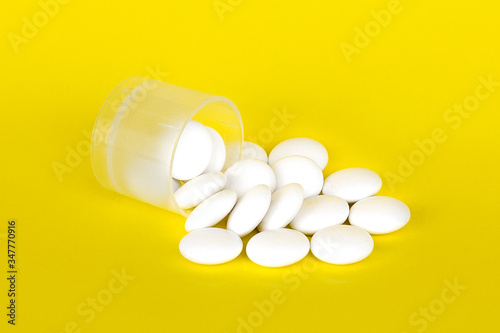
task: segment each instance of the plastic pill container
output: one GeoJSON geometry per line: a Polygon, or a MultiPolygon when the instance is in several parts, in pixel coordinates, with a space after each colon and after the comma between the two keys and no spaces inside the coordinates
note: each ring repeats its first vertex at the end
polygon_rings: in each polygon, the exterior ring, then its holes
{"type": "Polygon", "coordinates": [[[172,178],[172,164],[178,141],[186,124],[192,119],[216,130],[222,137],[226,146],[226,168],[240,159],[243,141],[243,126],[240,114],[235,104],[226,98],[143,77],[132,77],[122,82],[112,91],[101,108],[94,126],[91,142],[91,156],[93,171],[100,184],[107,188],[122,194],[179,214],[185,215],[189,213],[179,207],[174,198],[174,191],[178,185],[178,181],[172,178]]]}

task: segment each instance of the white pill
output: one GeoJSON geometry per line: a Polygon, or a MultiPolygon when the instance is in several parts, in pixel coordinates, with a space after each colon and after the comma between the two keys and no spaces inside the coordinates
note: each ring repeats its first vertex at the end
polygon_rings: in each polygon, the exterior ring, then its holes
{"type": "Polygon", "coordinates": [[[235,163],[226,170],[225,173],[227,177],[227,183],[224,189],[230,189],[236,191],[239,198],[249,190],[255,186],[261,184],[267,185],[273,192],[276,188],[276,179],[273,170],[268,164],[256,159],[244,159],[246,160],[241,160],[235,163]]]}
{"type": "Polygon", "coordinates": [[[300,231],[307,235],[313,234],[319,230],[328,227],[341,224],[346,221],[349,214],[349,204],[343,199],[335,196],[327,195],[318,195],[305,199],[300,210],[292,221],[290,225],[292,228],[300,231]]]}
{"type": "Polygon", "coordinates": [[[391,197],[381,196],[375,196],[360,200],[351,207],[349,218],[349,222],[354,225],[364,229],[372,234],[383,234],[395,231],[406,225],[410,218],[411,214],[408,206],[399,200],[391,197]]]}
{"type": "Polygon", "coordinates": [[[272,166],[272,168],[276,177],[276,188],[280,188],[288,184],[295,183],[300,184],[304,190],[304,197],[307,198],[319,194],[323,186],[323,175],[321,170],[317,164],[307,157],[299,156],[289,156],[276,161],[272,166]]]}
{"type": "Polygon", "coordinates": [[[241,252],[243,248],[243,244],[241,238],[231,231],[219,228],[204,228],[202,229],[194,230],[183,237],[180,242],[179,249],[182,255],[187,259],[195,263],[211,265],[227,262],[237,257],[241,252]]]}
{"type": "Polygon", "coordinates": [[[180,187],[174,194],[177,204],[183,209],[190,208],[196,206],[209,197],[223,189],[227,181],[227,178],[224,173],[218,172],[214,173],[206,173],[190,180],[180,187]]]}
{"type": "Polygon", "coordinates": [[[374,245],[373,239],[368,232],[358,227],[350,225],[338,225],[322,229],[315,233],[311,240],[311,252],[319,259],[328,263],[341,265],[354,263],[360,261],[369,256],[373,249],[374,245]]]}
{"type": "Polygon", "coordinates": [[[277,190],[272,195],[271,204],[267,213],[257,228],[261,231],[283,228],[291,222],[301,208],[304,198],[304,192],[302,186],[298,184],[292,183],[293,184],[288,184],[277,190]]]}
{"type": "Polygon", "coordinates": [[[224,141],[219,133],[211,127],[205,126],[211,137],[212,141],[212,154],[211,159],[207,167],[204,171],[205,173],[210,172],[221,172],[225,164],[226,158],[226,149],[224,141]]]}
{"type": "Polygon", "coordinates": [[[212,140],[210,134],[205,127],[205,126],[198,122],[194,121],[189,121],[182,132],[174,154],[172,172],[172,176],[179,180],[189,180],[202,174],[209,164],[212,157],[212,140]]]}
{"type": "Polygon", "coordinates": [[[328,162],[328,153],[326,149],[322,144],[315,140],[308,138],[299,137],[286,140],[276,145],[269,155],[269,164],[273,165],[277,161],[285,157],[296,155],[308,157],[312,160],[323,170],[326,166],[328,162]]]}
{"type": "Polygon", "coordinates": [[[344,199],[349,203],[353,203],[367,197],[375,195],[382,188],[382,179],[376,172],[363,168],[347,168],[333,173],[325,179],[322,192],[323,194],[339,196],[344,199]]]}
{"type": "Polygon", "coordinates": [[[247,159],[251,158],[260,160],[266,163],[268,163],[268,157],[266,151],[260,146],[254,143],[248,141],[244,141],[242,150],[242,154],[241,159],[247,159]]]}
{"type": "Polygon", "coordinates": [[[197,229],[211,227],[221,221],[233,208],[237,200],[237,193],[231,190],[226,190],[217,193],[211,196],[196,207],[187,218],[185,225],[185,228],[187,232],[197,229]]]}
{"type": "Polygon", "coordinates": [[[241,237],[243,237],[255,229],[262,220],[269,208],[271,200],[271,191],[267,185],[257,185],[248,191],[245,195],[240,198],[228,218],[227,229],[232,231],[241,237]]]}
{"type": "Polygon", "coordinates": [[[294,230],[281,228],[283,229],[268,230],[257,234],[250,239],[246,247],[246,252],[250,260],[262,266],[269,267],[280,267],[289,265],[298,262],[306,256],[310,248],[310,244],[308,238],[303,234],[294,230]]]}

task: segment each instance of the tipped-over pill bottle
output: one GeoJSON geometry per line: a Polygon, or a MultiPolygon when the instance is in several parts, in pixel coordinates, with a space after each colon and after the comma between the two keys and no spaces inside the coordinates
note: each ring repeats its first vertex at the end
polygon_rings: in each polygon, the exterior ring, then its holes
{"type": "Polygon", "coordinates": [[[93,171],[100,184],[107,188],[122,194],[182,215],[189,214],[178,206],[174,198],[174,192],[180,183],[172,177],[173,160],[180,137],[189,121],[194,120],[217,131],[223,138],[226,148],[226,168],[240,159],[243,140],[243,126],[240,114],[236,106],[229,99],[155,80],[141,77],[131,77],[120,83],[111,93],[103,104],[94,126],[91,143],[91,156],[93,171]]]}

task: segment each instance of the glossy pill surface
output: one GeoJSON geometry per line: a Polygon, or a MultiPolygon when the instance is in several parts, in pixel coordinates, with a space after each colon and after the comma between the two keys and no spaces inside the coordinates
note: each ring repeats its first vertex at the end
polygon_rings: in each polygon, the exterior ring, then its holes
{"type": "Polygon", "coordinates": [[[183,184],[174,194],[177,204],[184,209],[190,208],[198,205],[212,195],[220,191],[225,185],[227,181],[227,178],[224,173],[218,172],[214,173],[205,173],[183,184]]]}
{"type": "Polygon", "coordinates": [[[319,194],[323,186],[323,175],[321,170],[316,163],[307,157],[299,156],[288,156],[290,157],[285,157],[275,162],[272,166],[272,168],[276,177],[276,188],[280,188],[288,184],[296,183],[302,186],[304,190],[304,197],[307,198],[319,194]]]}
{"type": "Polygon", "coordinates": [[[185,228],[187,232],[197,229],[211,227],[221,221],[233,208],[237,200],[237,193],[231,190],[223,190],[209,197],[196,207],[187,218],[185,225],[185,228]]]}
{"type": "Polygon", "coordinates": [[[268,186],[260,184],[251,189],[243,196],[239,199],[230,215],[229,216],[227,225],[227,229],[232,231],[241,237],[245,236],[256,228],[268,211],[271,201],[271,191],[268,186]]]}
{"type": "Polygon", "coordinates": [[[400,229],[407,224],[411,215],[410,210],[406,204],[395,198],[384,196],[375,196],[363,199],[354,204],[351,208],[349,216],[349,221],[351,225],[354,225],[364,229],[372,234],[383,234],[392,232],[400,229]]]}
{"type": "Polygon", "coordinates": [[[257,185],[263,184],[269,187],[273,193],[276,188],[276,180],[275,175],[271,167],[266,163],[257,159],[244,159],[246,160],[241,160],[235,163],[226,170],[225,174],[227,177],[227,182],[225,189],[235,190],[239,197],[243,196],[250,189],[257,185]]]}
{"type": "Polygon", "coordinates": [[[212,157],[212,138],[205,126],[198,122],[194,121],[189,121],[183,130],[174,153],[172,171],[172,175],[175,179],[186,181],[198,176],[203,173],[208,166],[212,157]]]}
{"type": "Polygon", "coordinates": [[[243,244],[241,238],[237,235],[229,230],[218,228],[204,228],[202,229],[194,230],[183,237],[180,242],[179,249],[182,255],[187,259],[196,263],[209,265],[225,263],[237,257],[241,252],[243,248],[243,244]]]}
{"type": "Polygon", "coordinates": [[[242,150],[242,154],[241,159],[247,159],[251,158],[260,160],[266,163],[268,163],[268,156],[265,150],[260,146],[252,142],[246,141],[244,141],[242,150]]]}
{"type": "Polygon", "coordinates": [[[280,267],[290,265],[299,261],[305,257],[309,251],[310,245],[308,238],[303,234],[295,230],[282,228],[284,229],[267,230],[259,233],[252,237],[249,241],[246,248],[246,252],[250,260],[262,266],[269,267],[280,267]]]}
{"type": "Polygon", "coordinates": [[[341,265],[355,263],[369,256],[373,249],[374,243],[370,234],[365,230],[355,226],[347,225],[337,225],[318,230],[313,236],[311,240],[311,252],[319,259],[328,263],[341,265]]]}
{"type": "Polygon", "coordinates": [[[349,214],[349,206],[345,200],[336,196],[326,195],[320,195],[305,199],[301,208],[290,224],[292,228],[302,232],[307,235],[311,235],[321,229],[335,225],[339,225],[346,221],[349,214]]]}
{"type": "Polygon", "coordinates": [[[261,231],[283,228],[289,224],[301,208],[304,198],[304,192],[302,186],[298,184],[292,183],[293,184],[288,184],[275,191],[272,195],[271,204],[267,213],[257,228],[261,231]]]}
{"type": "Polygon", "coordinates": [[[226,149],[225,144],[221,136],[217,131],[210,127],[206,126],[205,127],[209,133],[212,140],[212,153],[210,161],[207,167],[204,171],[204,173],[213,172],[218,172],[222,171],[225,164],[226,158],[226,149]]]}
{"type": "Polygon", "coordinates": [[[299,137],[297,138],[291,138],[280,143],[274,147],[269,156],[269,164],[273,164],[280,159],[290,156],[302,156],[307,157],[314,161],[322,171],[325,168],[328,162],[328,153],[325,147],[318,141],[308,138],[299,137]]]}
{"type": "Polygon", "coordinates": [[[382,179],[378,174],[371,170],[363,168],[347,168],[333,173],[325,179],[322,192],[323,194],[339,196],[344,199],[349,203],[353,203],[367,197],[375,195],[382,188],[382,179]]]}

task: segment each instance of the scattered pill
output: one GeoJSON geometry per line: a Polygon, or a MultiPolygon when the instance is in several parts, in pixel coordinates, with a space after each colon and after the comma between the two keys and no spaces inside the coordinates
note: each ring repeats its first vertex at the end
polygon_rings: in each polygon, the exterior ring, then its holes
{"type": "MultiPolygon", "coordinates": [[[[237,257],[243,249],[242,238],[250,234],[246,252],[250,260],[264,267],[281,267],[295,263],[304,258],[310,250],[318,259],[331,264],[343,265],[358,262],[371,254],[374,248],[374,241],[371,234],[382,234],[394,232],[407,224],[411,216],[409,206],[394,198],[376,195],[382,187],[382,178],[375,172],[366,168],[354,167],[336,171],[324,179],[323,171],[329,162],[329,155],[324,145],[314,139],[303,137],[291,138],[277,144],[268,154],[264,148],[253,142],[241,140],[243,133],[241,118],[235,106],[229,100],[214,97],[205,101],[222,101],[212,114],[198,114],[199,120],[209,115],[212,128],[194,120],[172,123],[152,116],[145,122],[140,121],[138,133],[125,129],[123,135],[115,134],[113,125],[107,133],[117,141],[98,157],[96,176],[106,186],[126,195],[166,209],[188,215],[184,227],[188,233],[179,242],[179,252],[191,262],[210,265],[224,263],[237,257]],[[226,228],[213,228],[227,218],[226,228]],[[131,142],[123,149],[123,137],[131,142]]],[[[123,119],[121,110],[130,106],[133,98],[144,92],[144,84],[133,90],[120,106],[112,125],[123,119]]],[[[189,108],[191,102],[171,119],[181,120],[190,113],[194,114],[199,108],[189,108]]],[[[193,104],[201,102],[195,97],[193,104]]],[[[205,94],[197,96],[205,100],[205,94]]],[[[146,117],[151,116],[146,109],[146,117]]]]}
{"type": "Polygon", "coordinates": [[[266,163],[268,163],[268,157],[266,151],[260,146],[252,142],[246,141],[244,141],[242,150],[242,154],[241,159],[247,159],[251,158],[260,160],[266,163]]]}
{"type": "Polygon", "coordinates": [[[310,244],[308,238],[303,234],[294,230],[281,228],[283,229],[268,230],[258,233],[250,239],[246,247],[246,252],[250,260],[261,266],[270,267],[280,267],[289,265],[298,262],[306,256],[310,248],[310,244]]]}
{"type": "Polygon", "coordinates": [[[226,149],[224,141],[219,133],[211,127],[205,126],[211,137],[212,141],[212,154],[211,159],[207,167],[204,171],[204,173],[211,172],[218,172],[222,171],[226,161],[226,149]]]}
{"type": "Polygon", "coordinates": [[[187,232],[197,229],[211,227],[221,221],[233,208],[237,200],[237,193],[231,190],[225,190],[212,195],[196,207],[187,218],[185,225],[185,228],[187,232]]]}
{"type": "Polygon", "coordinates": [[[269,164],[273,165],[277,161],[285,157],[296,155],[308,157],[312,160],[323,170],[326,166],[328,162],[328,153],[325,147],[317,141],[312,139],[299,137],[286,140],[280,143],[274,147],[269,156],[269,164]]]}
{"type": "Polygon", "coordinates": [[[382,188],[382,179],[376,172],[363,168],[347,168],[333,173],[325,179],[322,192],[323,194],[339,196],[344,199],[349,203],[353,203],[367,197],[375,195],[382,188]]]}
{"type": "Polygon", "coordinates": [[[400,229],[407,224],[410,218],[411,214],[408,206],[399,200],[391,197],[383,196],[375,196],[363,199],[355,203],[351,208],[349,216],[349,221],[351,225],[354,225],[364,229],[372,234],[383,234],[392,232],[400,229]]]}
{"type": "Polygon", "coordinates": [[[241,252],[243,248],[243,244],[241,238],[233,232],[225,229],[217,228],[204,228],[192,231],[183,237],[179,245],[179,249],[182,255],[187,259],[196,263],[209,265],[225,263],[237,257],[241,252]]]}
{"type": "Polygon", "coordinates": [[[319,194],[323,186],[323,175],[321,170],[317,164],[307,157],[301,156],[288,156],[276,161],[272,166],[272,168],[276,177],[276,188],[280,188],[288,184],[295,183],[300,184],[304,190],[304,197],[307,198],[319,194]]]}
{"type": "Polygon", "coordinates": [[[216,173],[206,173],[192,179],[181,186],[174,194],[177,204],[183,209],[190,208],[196,206],[206,199],[222,189],[225,185],[227,181],[227,177],[224,173],[218,172],[216,173]]]}
{"type": "Polygon", "coordinates": [[[224,189],[230,189],[236,191],[239,197],[243,196],[246,192],[255,186],[261,184],[267,185],[273,192],[276,188],[276,179],[272,168],[266,163],[257,159],[244,159],[246,160],[241,160],[235,163],[226,170],[225,173],[227,177],[227,183],[224,189]]]}
{"type": "Polygon", "coordinates": [[[173,159],[172,174],[173,177],[179,180],[189,180],[202,174],[209,164],[212,157],[212,139],[206,127],[200,123],[195,121],[189,121],[183,130],[176,148],[173,159]]]}
{"type": "Polygon", "coordinates": [[[292,228],[302,232],[307,235],[311,235],[321,229],[332,226],[341,224],[346,221],[349,214],[349,205],[345,200],[339,197],[330,195],[318,195],[305,199],[301,208],[290,224],[292,228]]]}
{"type": "Polygon", "coordinates": [[[354,263],[360,261],[369,256],[373,249],[374,243],[370,234],[363,229],[350,225],[336,225],[319,230],[315,233],[311,239],[311,252],[319,259],[328,263],[341,265],[354,263]]]}
{"type": "Polygon", "coordinates": [[[327,263],[342,265],[354,263],[364,259],[373,251],[374,243],[370,234],[388,233],[402,228],[410,219],[409,207],[397,199],[375,195],[381,189],[382,179],[376,172],[363,168],[349,168],[334,172],[324,180],[322,171],[328,163],[328,153],[322,144],[310,138],[294,138],[282,142],[273,149],[268,157],[264,149],[255,143],[244,141],[241,159],[222,172],[226,158],[226,146],[218,131],[191,120],[186,126],[178,144],[174,158],[172,186],[179,207],[186,209],[195,207],[186,220],[185,229],[189,232],[181,241],[179,248],[183,256],[194,262],[204,264],[217,264],[229,261],[238,256],[243,247],[241,238],[249,234],[257,227],[260,232],[249,240],[246,250],[248,256],[253,262],[266,267],[282,267],[298,262],[311,250],[314,256],[327,263]],[[219,222],[228,216],[226,229],[212,228],[219,222]],[[349,217],[350,225],[342,225],[349,217]],[[313,235],[310,243],[306,235],[313,235]],[[349,202],[354,204],[349,210],[349,202]],[[179,180],[186,181],[182,186],[179,180]],[[288,224],[292,229],[285,228],[288,224]]]}
{"type": "Polygon", "coordinates": [[[241,237],[242,237],[253,231],[262,220],[269,208],[271,201],[271,191],[267,185],[263,185],[262,184],[254,187],[239,199],[230,215],[229,216],[227,225],[227,229],[232,231],[241,237]]]}
{"type": "Polygon", "coordinates": [[[269,230],[283,228],[289,224],[301,208],[304,198],[304,191],[301,185],[293,183],[286,185],[275,191],[272,195],[271,204],[267,213],[258,227],[259,231],[269,230]]]}

